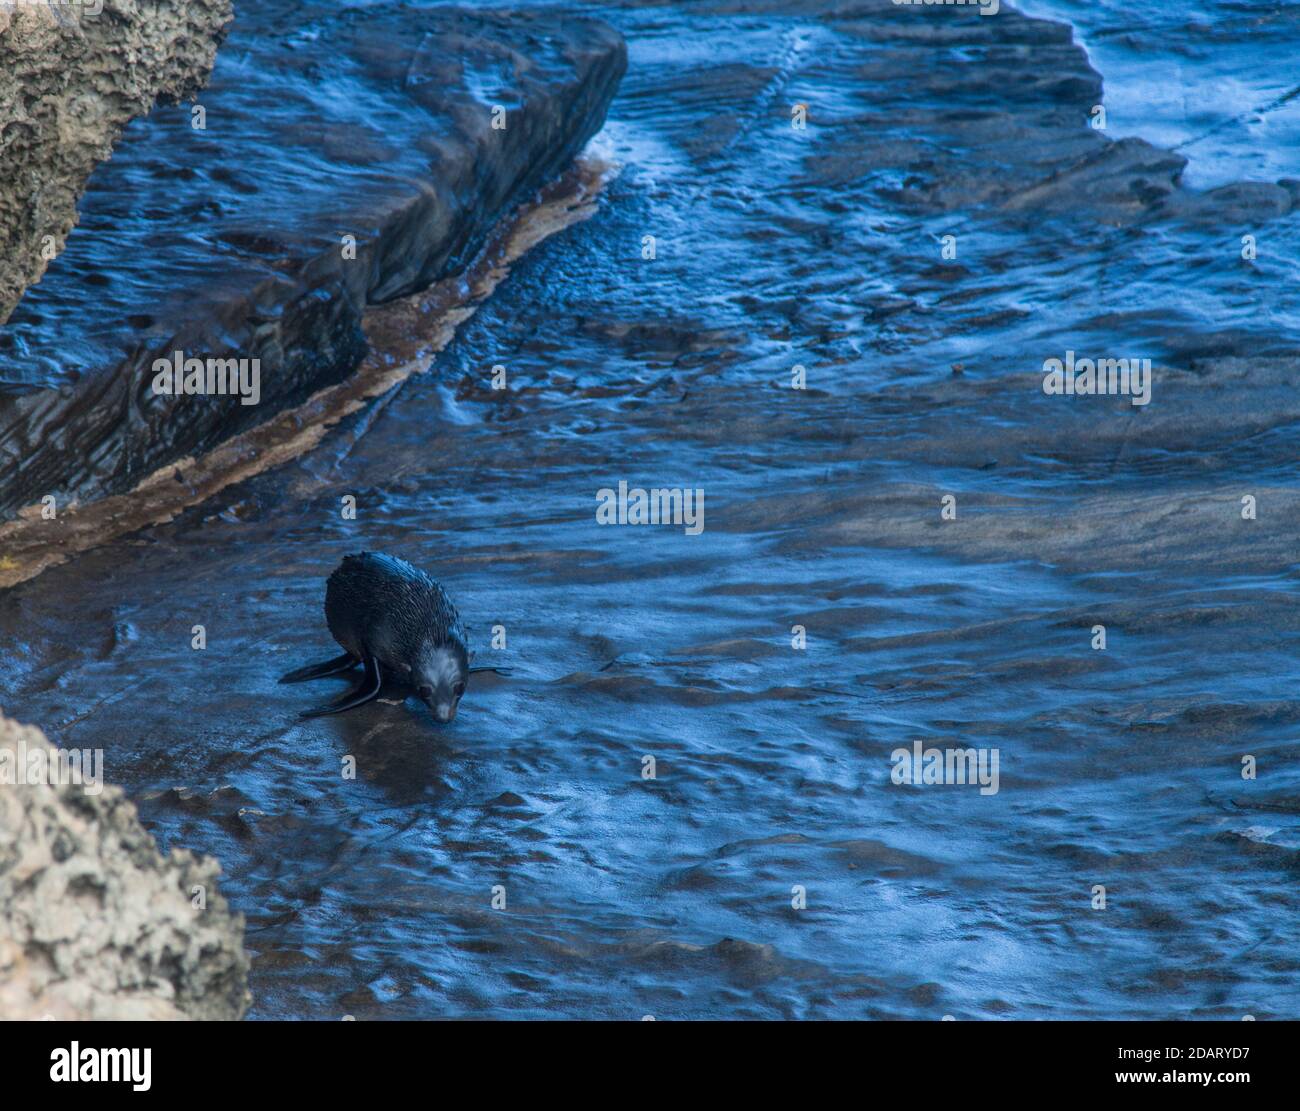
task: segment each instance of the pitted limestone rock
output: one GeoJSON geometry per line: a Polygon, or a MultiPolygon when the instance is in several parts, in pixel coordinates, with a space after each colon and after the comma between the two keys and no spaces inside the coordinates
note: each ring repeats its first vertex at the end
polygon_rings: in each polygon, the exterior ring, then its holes
{"type": "Polygon", "coordinates": [[[27,774],[18,755],[55,751],[40,730],[0,718],[0,757],[7,757],[8,770],[0,784],[0,1017],[30,1019],[238,1019],[251,1001],[247,989],[248,961],[243,949],[243,917],[232,913],[215,885],[220,868],[215,860],[176,849],[163,858],[120,787],[104,786],[95,794],[76,784],[51,785],[27,774]],[[195,888],[202,888],[204,908],[196,908],[195,888]]]}

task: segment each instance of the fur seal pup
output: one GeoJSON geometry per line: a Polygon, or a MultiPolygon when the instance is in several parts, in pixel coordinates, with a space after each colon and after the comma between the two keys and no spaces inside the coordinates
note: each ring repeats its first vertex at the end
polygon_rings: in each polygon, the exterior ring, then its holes
{"type": "Polygon", "coordinates": [[[385,677],[410,687],[429,706],[439,723],[453,721],[470,673],[496,668],[470,668],[465,632],[455,607],[443,587],[428,575],[402,559],[380,553],[363,552],[345,557],[326,582],[325,612],[328,628],[345,653],[339,657],[292,671],[280,679],[285,684],[340,674],[361,663],[365,673],[357,687],[336,701],[302,713],[304,718],[337,713],[360,706],[378,697],[385,677]]]}

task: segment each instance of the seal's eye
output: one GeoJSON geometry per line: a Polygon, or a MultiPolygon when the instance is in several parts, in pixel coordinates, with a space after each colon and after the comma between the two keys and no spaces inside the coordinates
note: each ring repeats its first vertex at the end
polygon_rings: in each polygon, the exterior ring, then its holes
{"type": "Polygon", "coordinates": [[[428,685],[419,685],[417,692],[420,698],[427,701],[433,697],[433,688],[428,685]]]}
{"type": "Polygon", "coordinates": [[[462,680],[461,682],[457,682],[453,688],[453,693],[455,697],[459,699],[463,696],[465,689],[465,684],[462,680]]]}

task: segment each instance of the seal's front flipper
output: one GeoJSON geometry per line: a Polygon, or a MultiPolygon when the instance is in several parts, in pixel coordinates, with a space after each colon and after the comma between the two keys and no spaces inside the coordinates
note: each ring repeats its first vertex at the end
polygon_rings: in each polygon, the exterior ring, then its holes
{"type": "Polygon", "coordinates": [[[300,718],[309,718],[343,712],[362,705],[377,698],[382,686],[382,677],[378,658],[368,655],[365,659],[365,674],[360,683],[350,692],[334,702],[300,714],[300,718]]]}
{"type": "Polygon", "coordinates": [[[278,682],[283,684],[300,682],[324,677],[340,673],[353,667],[358,662],[349,652],[330,660],[300,668],[283,675],[278,682]]]}

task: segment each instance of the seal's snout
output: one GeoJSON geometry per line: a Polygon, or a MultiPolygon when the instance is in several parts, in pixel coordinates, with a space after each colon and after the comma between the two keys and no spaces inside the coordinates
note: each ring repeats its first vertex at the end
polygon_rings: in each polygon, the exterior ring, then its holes
{"type": "Polygon", "coordinates": [[[455,718],[457,707],[457,701],[440,697],[437,691],[431,686],[422,685],[417,688],[418,695],[428,706],[434,717],[440,723],[449,723],[455,718]]]}

